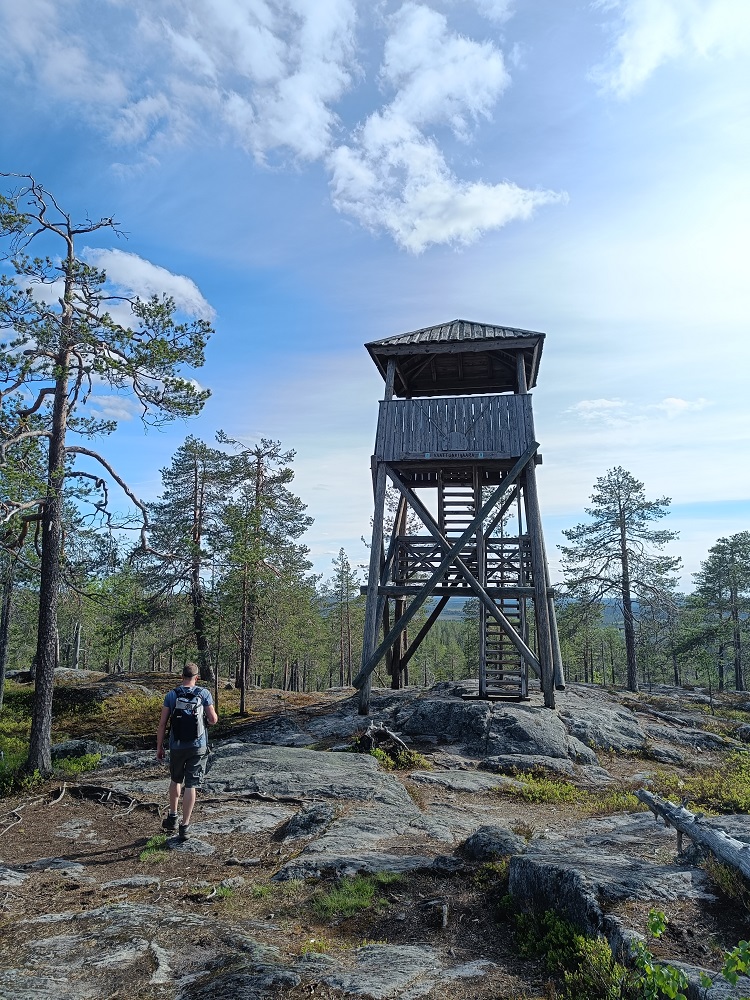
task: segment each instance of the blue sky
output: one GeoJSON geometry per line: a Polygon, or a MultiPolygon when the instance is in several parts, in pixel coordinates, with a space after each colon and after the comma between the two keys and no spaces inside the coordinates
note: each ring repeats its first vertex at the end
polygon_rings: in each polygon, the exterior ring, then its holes
{"type": "Polygon", "coordinates": [[[0,76],[0,169],[32,172],[72,213],[116,216],[129,236],[127,242],[90,244],[114,281],[137,292],[167,286],[184,308],[213,317],[216,331],[198,379],[214,393],[200,418],[145,435],[125,402],[120,427],[105,449],[144,500],[158,495],[160,470],[188,432],[210,441],[218,428],[243,441],[269,436],[296,450],[296,487],[316,521],[307,538],[317,571],[327,573],[340,545],[359,563],[371,512],[369,464],[381,383],[362,343],[457,317],[547,332],[534,406],[541,450],[540,491],[552,565],[562,529],[579,521],[596,477],[621,464],[646,484],[647,495],[673,498],[667,527],[679,530],[686,585],[716,537],[748,528],[750,497],[748,378],[750,91],[750,5],[744,0],[433,0],[429,3],[323,0],[0,0],[0,29],[5,40],[0,76]]]}

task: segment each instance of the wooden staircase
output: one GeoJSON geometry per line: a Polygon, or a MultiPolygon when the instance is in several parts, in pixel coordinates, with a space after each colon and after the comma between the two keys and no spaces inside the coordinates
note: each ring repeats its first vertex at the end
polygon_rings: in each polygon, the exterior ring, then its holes
{"type": "MultiPolygon", "coordinates": [[[[486,698],[520,701],[528,698],[528,668],[496,620],[482,609],[480,613],[484,632],[480,650],[479,680],[481,697],[486,698]]],[[[481,502],[480,491],[471,481],[457,481],[441,477],[438,496],[438,513],[441,530],[449,542],[455,542],[474,518],[481,502]]],[[[461,559],[485,586],[490,575],[494,586],[519,586],[523,574],[522,539],[508,539],[508,550],[491,558],[490,563],[479,572],[476,539],[470,538],[460,552],[461,559]]],[[[517,597],[509,595],[494,599],[496,605],[521,637],[526,633],[523,602],[517,597]]],[[[446,573],[445,584],[462,587],[464,581],[459,571],[451,566],[446,573]]],[[[467,598],[471,594],[467,586],[467,598]]]]}
{"type": "MultiPolygon", "coordinates": [[[[528,698],[528,668],[499,624],[490,614],[485,614],[484,655],[480,661],[480,694],[488,698],[519,701],[528,698]]],[[[496,605],[519,635],[523,636],[524,630],[523,611],[519,599],[510,597],[495,600],[496,605]]]]}
{"type": "MultiPolygon", "coordinates": [[[[439,524],[444,535],[450,543],[455,542],[475,517],[477,510],[477,498],[472,482],[455,482],[441,480],[438,499],[439,507],[439,524]]],[[[477,570],[477,553],[475,540],[470,538],[460,552],[461,559],[475,575],[477,570]]],[[[460,572],[454,567],[449,567],[445,582],[454,585],[462,585],[464,581],[460,572]]]]}

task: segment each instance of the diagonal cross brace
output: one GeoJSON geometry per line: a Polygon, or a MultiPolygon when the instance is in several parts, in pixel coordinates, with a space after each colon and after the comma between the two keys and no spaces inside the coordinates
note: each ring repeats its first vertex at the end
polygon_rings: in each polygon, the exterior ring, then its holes
{"type": "MultiPolygon", "coordinates": [[[[472,590],[491,616],[495,619],[523,659],[531,666],[537,676],[541,677],[541,666],[538,659],[521,638],[510,623],[460,557],[456,556],[453,561],[472,590]]],[[[439,543],[444,552],[449,549],[449,543],[428,511],[417,497],[410,493],[409,500],[416,512],[439,543]]],[[[516,465],[466,530],[471,533],[486,514],[481,513],[497,502],[497,494],[509,486],[511,477],[515,480],[527,463],[523,457],[517,464],[524,463],[519,471],[516,465]]],[[[404,492],[408,488],[386,467],[387,473],[397,487],[404,492]]],[[[538,444],[531,453],[532,458],[538,444]]]]}
{"type": "MultiPolygon", "coordinates": [[[[402,508],[406,505],[406,498],[402,495],[400,498],[398,507],[394,517],[390,540],[387,554],[381,564],[380,575],[380,586],[384,586],[387,580],[391,570],[397,547],[397,529],[402,512],[402,508]]],[[[379,595],[377,600],[376,621],[380,621],[382,617],[385,605],[386,598],[379,595]]]]}
{"type": "MultiPolygon", "coordinates": [[[[353,686],[361,688],[385,653],[391,648],[398,636],[429,596],[451,563],[455,563],[471,588],[501,626],[519,652],[539,676],[540,668],[538,660],[515,631],[459,557],[460,550],[507,489],[514,484],[538,449],[538,445],[535,441],[515,464],[501,483],[454,544],[450,546],[427,510],[412,493],[408,499],[425,524],[445,551],[442,561],[409,606],[368,659],[353,681],[353,686]]],[[[401,493],[405,494],[406,488],[386,463],[385,470],[401,493]]]]}

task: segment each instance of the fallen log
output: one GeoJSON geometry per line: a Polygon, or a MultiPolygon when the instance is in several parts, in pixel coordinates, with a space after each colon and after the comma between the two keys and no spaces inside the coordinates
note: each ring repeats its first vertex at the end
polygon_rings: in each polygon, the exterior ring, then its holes
{"type": "Polygon", "coordinates": [[[678,838],[678,851],[682,851],[682,835],[686,836],[694,843],[709,851],[722,863],[738,871],[750,882],[750,845],[732,837],[724,831],[701,823],[701,817],[682,806],[678,806],[653,794],[645,789],[640,789],[635,793],[637,798],[646,805],[657,818],[661,816],[667,825],[675,828],[678,838]]]}

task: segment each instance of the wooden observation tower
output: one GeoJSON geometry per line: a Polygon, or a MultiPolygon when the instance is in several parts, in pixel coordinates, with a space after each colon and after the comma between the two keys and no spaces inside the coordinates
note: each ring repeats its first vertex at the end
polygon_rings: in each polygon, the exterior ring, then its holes
{"type": "Polygon", "coordinates": [[[565,685],[543,538],[535,471],[540,459],[534,433],[530,388],[535,387],[545,334],[459,320],[366,344],[368,351],[385,380],[373,456],[374,514],[361,671],[353,681],[360,690],[359,713],[368,714],[372,671],[384,660],[394,687],[400,687],[408,676],[408,663],[451,597],[479,599],[479,699],[526,700],[529,668],[540,680],[545,706],[554,707],[554,689],[565,685]],[[428,599],[437,599],[416,634],[410,633],[409,624],[428,599]],[[389,484],[398,502],[389,505],[386,499],[389,484]]]}

